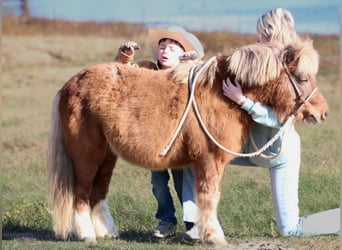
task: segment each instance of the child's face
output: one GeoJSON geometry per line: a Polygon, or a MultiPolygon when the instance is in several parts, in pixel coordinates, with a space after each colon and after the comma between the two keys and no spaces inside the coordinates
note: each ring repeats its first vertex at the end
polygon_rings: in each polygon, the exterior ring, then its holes
{"type": "Polygon", "coordinates": [[[161,41],[159,45],[158,61],[159,61],[162,67],[162,69],[166,69],[176,67],[180,62],[179,57],[184,54],[184,51],[180,45],[176,42],[170,39],[166,39],[162,41],[161,41]]]}

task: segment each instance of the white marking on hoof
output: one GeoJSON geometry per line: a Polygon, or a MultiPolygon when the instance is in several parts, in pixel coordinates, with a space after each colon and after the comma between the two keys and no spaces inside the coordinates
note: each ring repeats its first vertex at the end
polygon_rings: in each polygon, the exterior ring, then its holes
{"type": "Polygon", "coordinates": [[[96,238],[85,238],[84,241],[86,243],[92,244],[93,243],[97,243],[97,242],[96,238]]]}
{"type": "Polygon", "coordinates": [[[91,214],[93,223],[97,238],[102,238],[106,237],[111,238],[117,238],[119,237],[119,233],[117,229],[114,221],[110,213],[107,202],[106,200],[102,200],[92,209],[92,213],[91,214]]]}
{"type": "Polygon", "coordinates": [[[74,231],[76,236],[79,240],[83,240],[86,242],[96,242],[96,234],[91,221],[90,216],[88,209],[87,210],[79,212],[75,212],[75,218],[74,231]]]}
{"type": "Polygon", "coordinates": [[[220,224],[219,223],[215,214],[211,215],[210,215],[208,219],[204,220],[201,219],[196,223],[198,227],[201,240],[204,242],[216,245],[218,247],[219,247],[227,245],[227,243],[225,239],[224,233],[220,224]]]}

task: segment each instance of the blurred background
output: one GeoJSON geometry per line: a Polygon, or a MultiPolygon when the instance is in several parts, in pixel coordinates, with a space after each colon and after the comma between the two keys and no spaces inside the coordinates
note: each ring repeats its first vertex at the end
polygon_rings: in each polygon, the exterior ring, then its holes
{"type": "Polygon", "coordinates": [[[312,0],[308,1],[288,0],[263,0],[259,1],[247,0],[232,1],[222,0],[190,0],[186,1],[180,0],[132,0],[128,1],[118,0],[28,0],[2,0],[2,7],[3,15],[29,15],[33,17],[43,17],[51,19],[64,19],[72,21],[94,21],[98,22],[111,21],[116,21],[143,24],[153,27],[175,25],[180,25],[190,30],[205,31],[229,31],[243,33],[255,33],[255,25],[257,18],[271,8],[282,7],[288,9],[293,15],[296,22],[296,28],[299,33],[340,34],[341,4],[340,0],[312,0]]]}

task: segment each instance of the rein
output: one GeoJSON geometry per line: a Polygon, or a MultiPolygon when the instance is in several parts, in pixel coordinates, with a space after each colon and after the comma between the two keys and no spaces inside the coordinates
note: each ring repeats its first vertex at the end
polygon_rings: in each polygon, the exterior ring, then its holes
{"type": "MultiPolygon", "coordinates": [[[[195,73],[196,65],[192,66],[189,72],[188,83],[189,83],[190,97],[187,106],[179,123],[169,142],[165,147],[160,154],[160,156],[165,156],[168,152],[175,140],[178,135],[180,130],[183,125],[187,115],[190,109],[191,104],[192,104],[196,114],[199,122],[202,128],[206,134],[215,144],[218,147],[224,151],[238,157],[253,157],[261,155],[266,149],[270,146],[288,129],[293,125],[293,120],[300,109],[304,107],[305,103],[309,101],[318,89],[317,87],[308,95],[298,108],[291,114],[283,125],[275,135],[262,147],[254,152],[250,153],[240,153],[232,151],[226,148],[219,143],[210,133],[206,127],[202,119],[195,100],[194,93],[197,78],[202,72],[205,67],[210,64],[216,59],[216,55],[210,59],[206,63],[202,64],[199,70],[195,73]]],[[[298,88],[293,81],[286,67],[285,68],[291,82],[295,88],[296,94],[300,93],[298,88]]],[[[266,158],[267,156],[262,155],[266,158]]],[[[277,155],[281,152],[279,151],[277,155]]]]}

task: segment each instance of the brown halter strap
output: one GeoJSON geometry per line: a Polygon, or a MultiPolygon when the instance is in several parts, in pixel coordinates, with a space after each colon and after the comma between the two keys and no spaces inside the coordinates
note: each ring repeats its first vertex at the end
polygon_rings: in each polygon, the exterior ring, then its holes
{"type": "Polygon", "coordinates": [[[296,94],[296,97],[299,102],[298,109],[297,107],[293,114],[296,114],[305,104],[305,103],[309,101],[318,89],[316,86],[305,98],[303,97],[304,93],[303,89],[302,89],[294,79],[287,66],[284,62],[283,64],[284,68],[286,73],[290,80],[291,84],[293,87],[296,94]]]}

